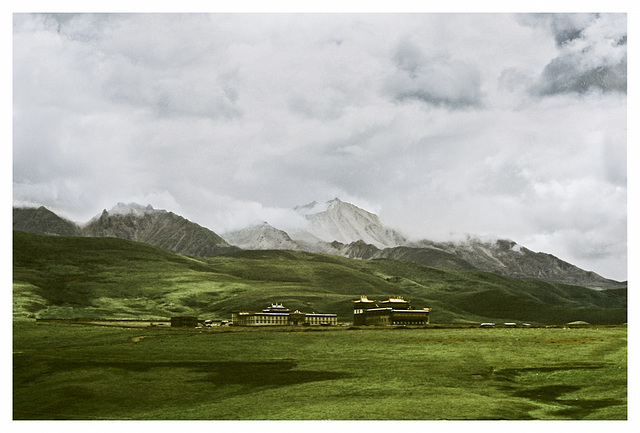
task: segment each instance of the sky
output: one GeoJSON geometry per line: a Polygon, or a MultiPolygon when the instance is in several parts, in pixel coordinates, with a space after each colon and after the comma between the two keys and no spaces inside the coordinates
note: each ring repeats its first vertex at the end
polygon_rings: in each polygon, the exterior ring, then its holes
{"type": "Polygon", "coordinates": [[[580,267],[617,280],[627,280],[627,16],[622,13],[598,14],[397,14],[165,14],[13,14],[13,205],[42,205],[80,224],[121,202],[133,202],[175,212],[220,234],[264,221],[283,229],[299,228],[304,220],[292,210],[293,206],[339,198],[379,215],[383,223],[412,239],[455,240],[469,235],[510,239],[534,251],[548,252],[580,267]]]}

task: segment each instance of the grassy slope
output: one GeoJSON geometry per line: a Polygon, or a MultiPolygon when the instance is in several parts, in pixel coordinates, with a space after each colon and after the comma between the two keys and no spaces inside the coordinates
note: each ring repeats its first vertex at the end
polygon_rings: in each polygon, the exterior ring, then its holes
{"type": "Polygon", "coordinates": [[[351,301],[363,294],[375,299],[399,294],[410,300],[417,307],[433,307],[433,323],[495,320],[561,323],[582,320],[592,323],[626,323],[626,291],[599,292],[575,286],[509,279],[492,274],[467,271],[446,271],[409,263],[385,259],[366,261],[292,251],[245,251],[204,259],[194,259],[178,255],[144,244],[109,238],[50,237],[14,232],[14,317],[115,317],[164,318],[179,314],[193,314],[203,318],[228,319],[233,309],[260,309],[275,301],[283,303],[290,308],[304,311],[337,312],[341,320],[351,320],[351,301]]]}
{"type": "Polygon", "coordinates": [[[171,329],[127,329],[19,322],[15,322],[13,351],[14,419],[437,419],[625,419],[627,415],[627,333],[625,328],[575,329],[552,328],[484,329],[361,329],[329,328],[292,331],[238,328],[219,328],[215,331],[171,329]]]}

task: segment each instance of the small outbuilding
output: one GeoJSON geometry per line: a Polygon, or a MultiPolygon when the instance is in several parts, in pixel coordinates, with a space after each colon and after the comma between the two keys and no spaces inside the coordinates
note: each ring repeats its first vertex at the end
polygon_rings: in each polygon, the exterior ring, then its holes
{"type": "Polygon", "coordinates": [[[170,322],[171,320],[171,327],[187,327],[194,328],[199,325],[199,321],[197,317],[189,316],[177,316],[175,317],[171,317],[170,322]]]}

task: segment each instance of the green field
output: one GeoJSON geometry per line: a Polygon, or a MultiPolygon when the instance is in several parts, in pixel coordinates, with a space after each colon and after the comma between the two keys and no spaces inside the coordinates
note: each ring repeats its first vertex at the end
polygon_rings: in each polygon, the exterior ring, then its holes
{"type": "Polygon", "coordinates": [[[366,328],[242,328],[190,329],[118,328],[18,321],[14,323],[13,347],[14,419],[91,419],[328,420],[542,419],[627,419],[627,327],[481,328],[376,329],[366,328]]]}

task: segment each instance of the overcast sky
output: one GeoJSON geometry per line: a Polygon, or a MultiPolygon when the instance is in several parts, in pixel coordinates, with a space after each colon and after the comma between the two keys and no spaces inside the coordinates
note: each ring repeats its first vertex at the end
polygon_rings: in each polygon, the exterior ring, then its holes
{"type": "Polygon", "coordinates": [[[102,14],[58,15],[16,14],[13,18],[14,103],[13,146],[13,204],[39,204],[81,223],[119,202],[134,202],[172,211],[222,234],[264,220],[281,229],[301,224],[291,207],[338,197],[378,214],[384,223],[415,239],[447,240],[467,234],[508,238],[533,250],[547,252],[611,279],[626,280],[627,218],[626,130],[627,76],[627,22],[625,14],[586,15],[434,14],[181,14],[102,14]]]}

